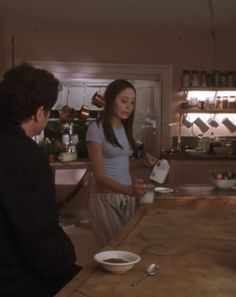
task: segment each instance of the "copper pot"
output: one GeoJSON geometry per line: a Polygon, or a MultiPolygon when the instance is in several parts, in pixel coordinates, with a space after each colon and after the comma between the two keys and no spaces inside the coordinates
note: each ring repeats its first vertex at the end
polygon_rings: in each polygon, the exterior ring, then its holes
{"type": "Polygon", "coordinates": [[[85,105],[82,105],[82,106],[79,112],[79,117],[85,119],[86,119],[90,116],[90,112],[89,108],[85,105]]]}
{"type": "Polygon", "coordinates": [[[100,108],[102,108],[104,105],[104,96],[100,94],[97,92],[93,95],[92,100],[92,104],[100,108]]]}

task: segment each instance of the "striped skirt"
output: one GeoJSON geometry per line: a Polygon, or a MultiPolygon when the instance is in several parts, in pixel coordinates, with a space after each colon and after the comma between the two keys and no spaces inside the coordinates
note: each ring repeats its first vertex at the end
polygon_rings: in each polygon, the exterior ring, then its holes
{"type": "Polygon", "coordinates": [[[119,194],[113,193],[94,193],[90,195],[89,207],[91,220],[95,233],[98,242],[101,248],[105,246],[109,241],[115,237],[115,236],[129,220],[135,212],[135,198],[128,195],[119,194]]]}

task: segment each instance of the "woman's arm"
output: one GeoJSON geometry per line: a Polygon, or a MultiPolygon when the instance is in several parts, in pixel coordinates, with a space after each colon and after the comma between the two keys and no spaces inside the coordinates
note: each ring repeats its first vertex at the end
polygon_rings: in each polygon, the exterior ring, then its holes
{"type": "Polygon", "coordinates": [[[139,197],[143,196],[143,187],[142,183],[138,182],[131,185],[124,185],[105,175],[104,167],[103,162],[102,145],[99,143],[89,141],[88,140],[87,145],[89,156],[93,170],[93,171],[97,184],[104,186],[112,191],[133,196],[139,197]]]}

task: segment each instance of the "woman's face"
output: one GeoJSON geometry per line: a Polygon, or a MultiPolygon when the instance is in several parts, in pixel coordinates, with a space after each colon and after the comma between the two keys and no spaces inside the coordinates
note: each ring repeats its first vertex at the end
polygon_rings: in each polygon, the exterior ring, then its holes
{"type": "Polygon", "coordinates": [[[127,88],[118,94],[115,100],[114,109],[114,116],[119,119],[124,120],[128,119],[129,117],[132,113],[135,107],[136,95],[134,90],[130,88],[127,88]]]}

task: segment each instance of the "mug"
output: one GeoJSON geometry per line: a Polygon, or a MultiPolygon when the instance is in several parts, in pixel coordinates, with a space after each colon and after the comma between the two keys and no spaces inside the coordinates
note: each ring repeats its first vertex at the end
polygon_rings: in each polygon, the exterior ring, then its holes
{"type": "Polygon", "coordinates": [[[146,186],[145,184],[144,192],[145,190],[144,196],[139,199],[140,204],[149,204],[154,202],[154,194],[155,186],[152,184],[147,184],[146,186]]]}

